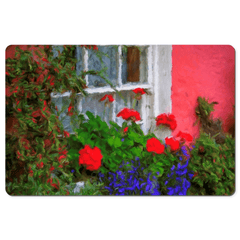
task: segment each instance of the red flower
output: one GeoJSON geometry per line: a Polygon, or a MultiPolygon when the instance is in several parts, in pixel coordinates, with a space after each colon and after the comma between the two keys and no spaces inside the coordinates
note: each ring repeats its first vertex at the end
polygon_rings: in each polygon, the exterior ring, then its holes
{"type": "Polygon", "coordinates": [[[68,108],[68,115],[71,116],[73,115],[72,108],[73,110],[73,107],[71,103],[68,108]]]}
{"type": "Polygon", "coordinates": [[[58,110],[57,105],[55,108],[57,112],[58,110]]]}
{"type": "Polygon", "coordinates": [[[146,93],[143,88],[137,88],[133,90],[132,91],[136,94],[142,94],[140,95],[146,94],[146,93]]]}
{"type": "Polygon", "coordinates": [[[215,159],[213,159],[214,164],[215,163],[215,159]]]}
{"type": "Polygon", "coordinates": [[[178,150],[180,146],[179,141],[175,140],[172,138],[170,138],[166,137],[165,139],[165,143],[170,146],[172,151],[174,151],[178,150]]]}
{"type": "Polygon", "coordinates": [[[156,121],[156,126],[162,125],[166,125],[166,126],[170,127],[171,131],[172,130],[176,129],[177,125],[175,118],[176,117],[172,114],[168,114],[168,115],[164,113],[165,114],[159,114],[161,115],[157,116],[156,121]]]}
{"type": "Polygon", "coordinates": [[[135,122],[136,121],[140,121],[141,119],[140,114],[136,111],[132,109],[125,108],[121,110],[117,115],[117,117],[121,117],[125,120],[131,120],[135,122]]]}
{"type": "Polygon", "coordinates": [[[41,159],[42,159],[42,154],[38,154],[38,158],[41,159]]]}
{"type": "Polygon", "coordinates": [[[193,178],[197,176],[198,174],[198,172],[194,172],[193,178]]]}
{"type": "MultiPolygon", "coordinates": [[[[59,152],[59,154],[65,155],[69,152],[65,149],[64,151],[59,152]]],[[[60,148],[59,150],[61,150],[60,148]]]]}
{"type": "Polygon", "coordinates": [[[98,49],[97,45],[94,45],[93,48],[93,50],[98,50],[98,49]]]}
{"type": "Polygon", "coordinates": [[[107,93],[104,97],[99,100],[100,101],[104,101],[107,97],[109,101],[109,102],[113,102],[115,99],[111,96],[113,95],[107,95],[107,93]]]}
{"type": "Polygon", "coordinates": [[[70,136],[69,132],[65,131],[63,131],[64,135],[65,138],[70,136]]]}
{"type": "Polygon", "coordinates": [[[22,112],[22,109],[18,108],[17,110],[20,112],[22,112]]]}
{"type": "Polygon", "coordinates": [[[34,123],[38,123],[37,122],[35,118],[32,118],[32,120],[34,123]]]}
{"type": "Polygon", "coordinates": [[[63,166],[61,165],[57,166],[60,168],[63,168],[63,166]]]}
{"type": "Polygon", "coordinates": [[[37,166],[39,169],[43,168],[44,164],[42,161],[39,165],[38,163],[37,166]]]}
{"type": "Polygon", "coordinates": [[[29,176],[31,176],[32,178],[33,174],[33,169],[32,171],[30,166],[29,168],[29,176]]]}
{"type": "Polygon", "coordinates": [[[49,168],[50,172],[54,170],[55,169],[52,165],[50,169],[49,168]]]}
{"type": "Polygon", "coordinates": [[[49,61],[45,58],[42,58],[42,61],[47,62],[49,61]]]}
{"type": "Polygon", "coordinates": [[[191,142],[193,139],[193,138],[190,134],[181,132],[180,130],[176,137],[180,137],[182,142],[183,141],[185,141],[183,140],[191,142]]]}
{"type": "Polygon", "coordinates": [[[65,155],[61,155],[58,159],[59,163],[61,160],[62,159],[63,159],[67,157],[65,155]]]}
{"type": "Polygon", "coordinates": [[[79,165],[84,164],[82,165],[86,165],[86,169],[89,170],[94,171],[92,170],[97,170],[99,169],[101,165],[101,161],[103,157],[101,153],[101,151],[98,147],[90,148],[90,146],[86,145],[85,145],[84,149],[80,150],[79,153],[80,154],[79,159],[79,165]]]}
{"type": "Polygon", "coordinates": [[[7,71],[6,74],[7,75],[9,76],[9,73],[7,71]]]}
{"type": "Polygon", "coordinates": [[[126,133],[128,131],[128,127],[124,128],[123,132],[126,133]]]}
{"type": "Polygon", "coordinates": [[[146,148],[148,152],[153,152],[159,154],[160,154],[164,152],[164,145],[162,144],[161,143],[158,139],[154,138],[150,138],[152,139],[147,140],[146,148]]]}

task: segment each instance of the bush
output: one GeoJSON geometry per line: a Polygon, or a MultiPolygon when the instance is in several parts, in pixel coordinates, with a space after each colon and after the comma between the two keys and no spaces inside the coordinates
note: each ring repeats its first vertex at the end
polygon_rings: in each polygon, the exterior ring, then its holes
{"type": "Polygon", "coordinates": [[[189,164],[189,168],[194,172],[192,183],[189,193],[191,195],[232,195],[235,190],[235,140],[229,135],[226,136],[224,144],[217,144],[215,140],[206,133],[201,133],[199,138],[196,141],[195,147],[191,153],[191,160],[189,164]]]}

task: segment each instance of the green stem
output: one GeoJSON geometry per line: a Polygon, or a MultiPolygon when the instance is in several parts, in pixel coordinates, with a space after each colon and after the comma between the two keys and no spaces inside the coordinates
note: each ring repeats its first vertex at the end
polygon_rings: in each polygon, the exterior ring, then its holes
{"type": "Polygon", "coordinates": [[[135,97],[133,103],[132,108],[134,109],[135,108],[137,99],[135,97]]]}

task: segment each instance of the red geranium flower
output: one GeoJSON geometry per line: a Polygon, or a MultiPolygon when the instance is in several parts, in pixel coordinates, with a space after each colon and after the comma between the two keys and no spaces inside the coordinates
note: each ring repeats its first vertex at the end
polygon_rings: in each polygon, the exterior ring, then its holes
{"type": "Polygon", "coordinates": [[[98,49],[97,45],[93,45],[93,50],[98,50],[98,49]]]}
{"type": "Polygon", "coordinates": [[[172,130],[176,129],[177,125],[175,118],[176,117],[172,114],[168,114],[168,115],[164,113],[162,115],[161,113],[158,117],[157,115],[156,122],[156,126],[162,125],[166,125],[166,126],[170,127],[171,131],[172,130]]]}
{"type": "Polygon", "coordinates": [[[172,151],[175,151],[179,149],[180,145],[179,141],[175,140],[172,138],[170,138],[166,137],[165,140],[166,145],[169,145],[170,146],[172,151]]]}
{"type": "Polygon", "coordinates": [[[193,138],[190,134],[181,132],[180,130],[176,137],[180,137],[181,139],[181,141],[185,141],[192,142],[193,138]]]}
{"type": "Polygon", "coordinates": [[[101,165],[101,161],[103,157],[101,153],[101,151],[98,147],[90,148],[90,146],[86,145],[85,145],[84,149],[80,150],[79,153],[80,154],[79,159],[79,165],[84,164],[82,165],[86,165],[86,169],[91,171],[99,169],[101,165]]]}
{"type": "Polygon", "coordinates": [[[124,128],[123,132],[126,133],[128,131],[128,127],[124,128]]]}
{"type": "Polygon", "coordinates": [[[107,95],[107,94],[98,101],[104,101],[107,97],[109,101],[109,102],[113,102],[115,99],[111,96],[113,95],[107,95]]]}
{"type": "Polygon", "coordinates": [[[136,94],[142,94],[140,95],[146,94],[146,93],[143,88],[137,88],[133,90],[132,91],[136,94]]]}
{"type": "Polygon", "coordinates": [[[47,62],[49,61],[45,58],[42,58],[42,61],[47,62]]]}
{"type": "Polygon", "coordinates": [[[125,120],[131,120],[135,122],[136,121],[140,121],[141,119],[140,115],[136,110],[132,109],[125,108],[121,110],[117,115],[117,117],[121,117],[125,120]]]}
{"type": "Polygon", "coordinates": [[[164,145],[162,144],[161,143],[158,139],[154,138],[150,138],[152,139],[147,140],[146,148],[148,152],[153,152],[159,154],[160,154],[164,152],[164,145]]]}

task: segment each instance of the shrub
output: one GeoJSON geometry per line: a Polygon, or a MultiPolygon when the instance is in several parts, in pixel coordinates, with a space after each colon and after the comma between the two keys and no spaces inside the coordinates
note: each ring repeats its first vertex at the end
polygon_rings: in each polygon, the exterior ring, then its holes
{"type": "Polygon", "coordinates": [[[201,133],[199,138],[196,140],[195,147],[191,153],[191,160],[189,164],[189,168],[194,172],[192,183],[192,187],[190,189],[189,194],[194,195],[232,195],[235,190],[235,140],[229,135],[226,136],[224,144],[217,144],[215,140],[206,133],[201,133]]]}

